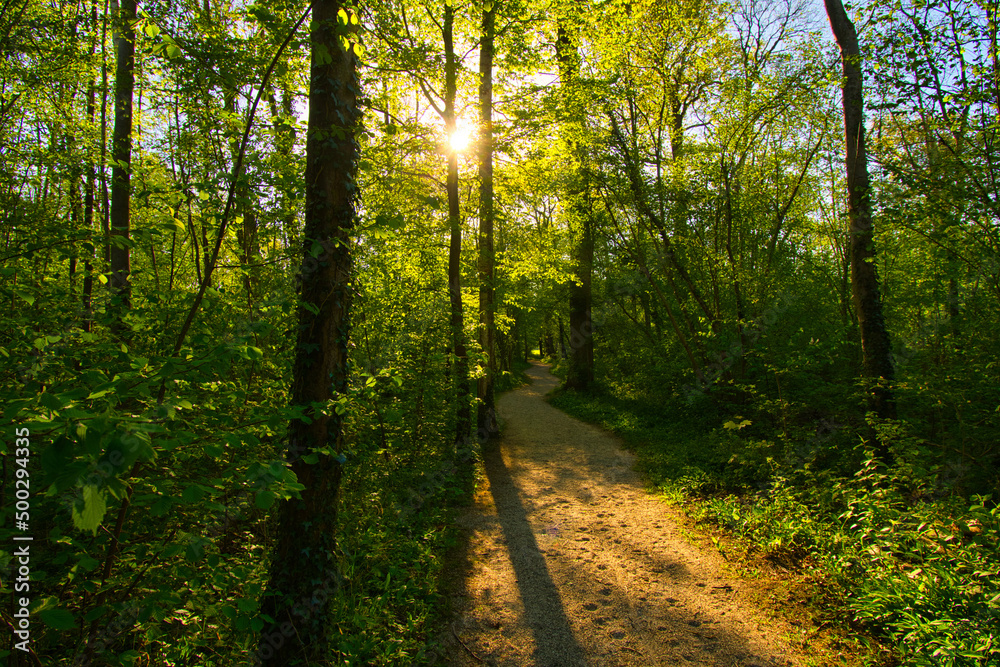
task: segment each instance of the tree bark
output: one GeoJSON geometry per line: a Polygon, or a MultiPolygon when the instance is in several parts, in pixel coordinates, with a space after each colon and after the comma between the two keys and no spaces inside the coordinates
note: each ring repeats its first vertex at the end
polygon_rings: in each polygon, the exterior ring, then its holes
{"type": "MultiPolygon", "coordinates": [[[[92,308],[94,251],[92,246],[86,251],[82,296],[83,330],[88,333],[92,332],[93,315],[92,308]]],[[[94,224],[96,176],[96,166],[88,155],[86,170],[87,174],[84,201],[84,226],[89,233],[93,234],[94,224]]],[[[95,85],[92,78],[88,84],[87,103],[88,118],[92,124],[95,120],[96,114],[95,85]]],[[[97,24],[96,2],[92,10],[92,19],[95,29],[97,24]]]]}
{"type": "Polygon", "coordinates": [[[482,35],[480,55],[480,89],[479,93],[480,123],[479,167],[480,185],[479,238],[478,274],[480,286],[480,344],[487,357],[486,373],[478,382],[478,396],[480,400],[477,412],[477,429],[484,438],[491,439],[496,435],[494,378],[496,373],[495,344],[494,295],[495,264],[493,230],[494,222],[493,146],[492,110],[493,86],[492,74],[494,54],[495,20],[496,4],[490,3],[482,14],[482,35]]]}
{"type": "Polygon", "coordinates": [[[330,658],[326,638],[329,625],[329,599],[341,581],[335,555],[339,489],[342,473],[343,417],[329,404],[347,393],[350,287],[352,260],[350,245],[355,216],[358,147],[355,136],[360,122],[356,61],[352,50],[343,50],[339,42],[347,29],[338,23],[338,11],[345,7],[340,0],[315,0],[312,10],[310,96],[306,158],[306,197],[301,270],[298,277],[301,300],[310,307],[300,307],[291,401],[307,419],[293,419],[289,425],[288,458],[291,469],[304,487],[299,498],[282,502],[268,585],[260,611],[272,618],[259,638],[257,658],[269,665],[288,666],[294,661],[324,663],[330,658]]]}
{"type": "Polygon", "coordinates": [[[123,333],[125,326],[122,319],[131,302],[130,261],[130,172],[132,137],[135,48],[134,25],[137,7],[136,0],[122,0],[118,15],[118,34],[116,42],[116,63],[114,113],[114,126],[112,140],[112,179],[111,188],[109,256],[111,273],[110,286],[114,297],[117,301],[115,323],[114,327],[119,335],[123,333]]]}
{"type": "Polygon", "coordinates": [[[559,334],[560,359],[567,359],[566,339],[563,320],[559,316],[557,319],[559,334]]]}
{"type": "MultiPolygon", "coordinates": [[[[459,189],[458,152],[450,147],[448,157],[447,188],[450,235],[448,271],[450,303],[450,324],[452,332],[453,353],[456,360],[454,368],[455,390],[457,401],[455,442],[457,446],[467,439],[471,425],[471,414],[469,398],[470,388],[467,353],[465,342],[461,276],[461,255],[462,237],[459,189]]],[[[448,136],[452,136],[457,128],[455,104],[457,96],[457,59],[455,54],[453,37],[454,9],[452,3],[446,3],[444,11],[443,37],[446,60],[445,123],[448,136]]]]}
{"type": "MultiPolygon", "coordinates": [[[[843,88],[843,105],[845,125],[847,186],[848,190],[851,281],[852,297],[859,323],[863,358],[863,374],[873,385],[870,401],[872,409],[879,418],[894,418],[896,414],[894,399],[889,384],[894,378],[889,337],[884,321],[876,265],[870,195],[871,187],[868,169],[865,139],[862,72],[860,66],[860,52],[855,27],[848,17],[840,0],[824,0],[833,33],[841,50],[844,79],[843,88]]],[[[883,445],[878,445],[883,459],[888,453],[883,445]]]]}
{"type": "Polygon", "coordinates": [[[584,118],[583,111],[578,101],[577,82],[579,75],[579,57],[575,40],[571,35],[572,27],[566,25],[568,20],[560,20],[557,30],[556,54],[559,66],[566,137],[571,166],[566,196],[570,230],[574,237],[573,259],[576,278],[569,286],[570,334],[569,362],[565,384],[567,388],[584,391],[594,379],[594,360],[592,306],[593,233],[584,162],[581,146],[584,118]]]}

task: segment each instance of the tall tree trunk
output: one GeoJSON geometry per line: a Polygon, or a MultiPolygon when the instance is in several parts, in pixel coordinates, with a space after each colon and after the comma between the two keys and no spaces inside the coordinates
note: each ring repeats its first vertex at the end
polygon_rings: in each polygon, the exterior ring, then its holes
{"type": "MultiPolygon", "coordinates": [[[[86,252],[82,297],[83,323],[83,330],[89,334],[92,329],[93,315],[92,311],[93,275],[93,267],[94,253],[92,245],[86,252]]],[[[84,226],[89,233],[93,234],[94,224],[96,175],[96,168],[90,153],[88,153],[86,171],[87,169],[86,189],[84,197],[84,226]]],[[[96,115],[96,93],[94,80],[90,79],[88,84],[87,101],[87,111],[90,122],[94,124],[96,115]]],[[[95,32],[98,19],[96,1],[92,6],[92,12],[91,16],[95,32]]]]}
{"type": "MultiPolygon", "coordinates": [[[[70,229],[74,235],[78,234],[83,225],[84,211],[83,196],[81,192],[82,186],[82,174],[74,174],[71,178],[69,186],[69,194],[71,225],[70,229]]],[[[69,260],[68,275],[69,282],[68,292],[72,298],[75,294],[77,266],[78,260],[76,247],[74,247],[69,260]]],[[[66,138],[69,146],[73,146],[74,140],[71,135],[66,138]]]]}
{"type": "Polygon", "coordinates": [[[122,0],[117,18],[118,32],[116,43],[116,63],[112,157],[113,162],[111,191],[109,260],[111,272],[110,287],[117,302],[115,322],[116,333],[122,334],[125,328],[122,319],[131,302],[130,263],[130,170],[133,120],[132,109],[134,87],[135,37],[133,25],[136,18],[136,0],[122,0]]]}
{"type": "Polygon", "coordinates": [[[733,248],[733,204],[734,190],[730,177],[730,166],[723,161],[720,166],[725,189],[725,202],[726,234],[725,246],[730,267],[732,284],[736,304],[737,314],[736,324],[740,345],[737,364],[737,378],[744,379],[746,372],[746,355],[749,349],[749,341],[745,330],[746,308],[741,287],[739,268],[733,248]]]}
{"type": "Polygon", "coordinates": [[[346,394],[348,375],[348,343],[351,266],[351,234],[354,227],[358,146],[355,138],[360,120],[356,61],[352,51],[341,49],[338,13],[344,6],[341,0],[315,0],[312,10],[310,88],[305,182],[306,196],[301,270],[298,277],[301,301],[291,395],[292,405],[302,408],[304,419],[293,419],[289,425],[288,461],[303,488],[299,498],[282,502],[266,594],[260,610],[272,619],[259,638],[257,657],[268,665],[284,666],[303,659],[304,664],[325,663],[330,657],[326,639],[330,621],[329,600],[340,580],[335,554],[339,491],[342,473],[343,420],[337,412],[326,407],[330,401],[346,394]]]}
{"type": "MultiPolygon", "coordinates": [[[[93,264],[94,254],[92,248],[87,251],[84,267],[84,273],[82,294],[83,330],[88,333],[92,332],[93,316],[92,304],[93,284],[93,264]]],[[[88,232],[93,232],[94,216],[96,175],[94,166],[91,162],[88,167],[86,190],[84,201],[84,225],[88,232]]]]}
{"type": "Polygon", "coordinates": [[[496,370],[495,349],[494,291],[495,263],[493,234],[494,218],[492,101],[493,95],[493,83],[492,74],[494,54],[495,19],[496,5],[490,2],[482,14],[482,35],[480,55],[480,121],[479,174],[480,178],[479,251],[478,269],[480,288],[480,344],[487,356],[487,370],[478,383],[478,396],[477,429],[487,439],[496,436],[494,380],[496,370]]]}
{"type": "MultiPolygon", "coordinates": [[[[863,115],[863,84],[860,66],[860,52],[855,27],[848,17],[840,0],[825,0],[825,5],[834,35],[841,50],[844,79],[843,90],[843,104],[845,124],[847,185],[848,190],[851,279],[852,295],[859,323],[863,357],[863,375],[872,382],[871,408],[880,418],[894,418],[896,413],[893,395],[888,385],[894,378],[889,338],[884,321],[876,267],[870,195],[871,187],[868,170],[863,115]]],[[[888,456],[887,448],[879,444],[880,454],[883,458],[888,456]]]]}
{"type": "Polygon", "coordinates": [[[563,321],[562,321],[561,317],[557,317],[557,320],[559,332],[560,358],[565,360],[568,356],[566,346],[566,340],[563,321]]]}
{"type": "MultiPolygon", "coordinates": [[[[452,332],[453,353],[456,359],[454,373],[457,402],[455,439],[457,446],[467,438],[471,425],[471,415],[469,399],[470,388],[467,353],[465,342],[461,276],[461,256],[462,236],[459,191],[458,151],[451,147],[448,155],[447,188],[450,236],[448,272],[450,303],[450,324],[452,332]]],[[[454,49],[453,33],[454,13],[453,3],[445,3],[443,33],[446,62],[445,121],[448,137],[453,136],[457,129],[455,105],[457,94],[457,60],[454,49]]]]}
{"type": "Polygon", "coordinates": [[[592,286],[593,240],[591,213],[581,145],[584,119],[577,88],[579,73],[579,58],[575,38],[570,34],[576,30],[567,24],[568,20],[562,19],[557,28],[556,51],[560,74],[563,107],[566,123],[564,130],[570,159],[569,185],[566,192],[569,227],[574,238],[573,259],[576,278],[569,286],[570,332],[569,362],[565,384],[568,389],[585,390],[594,379],[593,358],[592,286]]]}

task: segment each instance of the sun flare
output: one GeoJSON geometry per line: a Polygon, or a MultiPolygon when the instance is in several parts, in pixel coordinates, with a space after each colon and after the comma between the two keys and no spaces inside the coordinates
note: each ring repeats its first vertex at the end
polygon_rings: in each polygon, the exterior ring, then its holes
{"type": "Polygon", "coordinates": [[[469,145],[471,141],[471,133],[468,127],[459,127],[450,135],[449,142],[451,149],[458,152],[464,151],[469,145]]]}

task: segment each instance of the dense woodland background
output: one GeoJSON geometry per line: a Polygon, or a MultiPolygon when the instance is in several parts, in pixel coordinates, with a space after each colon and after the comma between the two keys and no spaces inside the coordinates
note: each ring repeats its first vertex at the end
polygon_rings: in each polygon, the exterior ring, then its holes
{"type": "Polygon", "coordinates": [[[450,518],[474,487],[478,452],[494,440],[492,395],[517,383],[528,356],[549,357],[568,377],[556,405],[619,432],[637,452],[650,482],[697,517],[739,536],[748,569],[767,562],[810,575],[813,604],[862,643],[881,643],[866,659],[885,665],[987,665],[1000,663],[1000,467],[1000,57],[996,0],[878,0],[847,7],[858,33],[864,87],[874,254],[880,305],[891,345],[890,378],[866,372],[852,281],[840,55],[819,2],[734,0],[455,3],[376,0],[357,6],[300,2],[3,0],[0,4],[0,391],[3,407],[3,624],[13,628],[15,427],[31,427],[32,654],[0,646],[6,665],[252,665],[294,602],[294,586],[322,594],[307,604],[314,664],[398,665],[440,662],[436,640],[446,608],[441,564],[456,535],[450,518]],[[302,582],[281,579],[295,539],[317,546],[302,582]],[[316,345],[303,339],[317,321],[330,325],[316,345]],[[340,502],[309,505],[308,493],[319,488],[340,502]],[[320,273],[339,291],[312,293],[320,273]],[[308,360],[335,341],[321,368],[308,360]],[[316,202],[329,185],[341,197],[316,202]]]}

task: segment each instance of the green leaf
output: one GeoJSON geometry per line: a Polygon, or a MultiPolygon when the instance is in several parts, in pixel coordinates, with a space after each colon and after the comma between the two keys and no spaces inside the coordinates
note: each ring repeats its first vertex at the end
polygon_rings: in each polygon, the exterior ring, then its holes
{"type": "Polygon", "coordinates": [[[164,550],[163,555],[164,558],[172,558],[176,556],[185,550],[184,545],[172,544],[164,550]]]}
{"type": "Polygon", "coordinates": [[[185,551],[185,557],[188,562],[199,562],[204,556],[204,543],[200,541],[193,541],[186,546],[185,551]]]}
{"type": "Polygon", "coordinates": [[[196,484],[187,487],[182,494],[182,499],[188,503],[193,503],[198,501],[205,497],[207,491],[201,486],[196,484]]]}
{"type": "Polygon", "coordinates": [[[49,393],[45,393],[40,396],[40,404],[45,407],[51,410],[61,410],[64,404],[58,397],[49,393]]]}
{"type": "Polygon", "coordinates": [[[15,291],[18,297],[19,297],[30,305],[33,305],[35,301],[35,298],[33,294],[25,289],[21,288],[16,288],[15,291]]]}
{"type": "Polygon", "coordinates": [[[173,503],[171,496],[163,496],[154,503],[150,509],[150,514],[155,517],[159,517],[168,513],[173,503]]]}
{"type": "Polygon", "coordinates": [[[72,519],[75,527],[81,530],[90,530],[94,535],[102,521],[107,509],[105,500],[103,495],[95,485],[87,485],[83,487],[82,501],[77,501],[73,506],[72,519]]]}
{"type": "MultiPolygon", "coordinates": [[[[84,556],[80,558],[78,564],[81,569],[88,572],[92,571],[100,565],[100,561],[88,555],[84,555],[84,556]]],[[[87,621],[92,620],[88,618],[87,621]]]]}
{"type": "Polygon", "coordinates": [[[72,613],[63,609],[46,609],[38,613],[42,621],[51,628],[62,631],[74,629],[76,627],[74,617],[72,613]]]}
{"type": "Polygon", "coordinates": [[[260,509],[265,510],[269,509],[273,505],[276,498],[276,494],[268,489],[262,489],[255,494],[255,506],[260,509]]]}
{"type": "Polygon", "coordinates": [[[85,617],[85,621],[89,623],[99,618],[106,613],[110,608],[106,605],[101,605],[96,607],[88,612],[85,617]]]}

